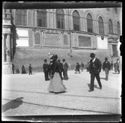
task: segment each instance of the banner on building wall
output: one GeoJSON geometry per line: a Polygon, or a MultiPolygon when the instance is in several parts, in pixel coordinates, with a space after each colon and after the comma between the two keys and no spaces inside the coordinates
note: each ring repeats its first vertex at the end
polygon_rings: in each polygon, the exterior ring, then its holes
{"type": "Polygon", "coordinates": [[[20,39],[16,40],[16,45],[17,43],[16,47],[28,47],[29,45],[28,39],[26,38],[18,38],[20,39]]]}
{"type": "Polygon", "coordinates": [[[17,29],[18,40],[17,38],[16,43],[17,45],[15,46],[19,47],[22,46],[20,47],[24,46],[22,47],[28,47],[29,45],[29,40],[28,29],[23,29],[17,28],[16,31],[17,29]]]}
{"type": "Polygon", "coordinates": [[[17,33],[19,37],[27,37],[28,39],[28,29],[21,29],[17,28],[16,31],[17,29],[17,33]]]}
{"type": "Polygon", "coordinates": [[[103,40],[101,37],[102,36],[98,37],[97,38],[97,48],[100,49],[108,49],[108,40],[105,36],[103,40]]]}
{"type": "Polygon", "coordinates": [[[91,47],[91,37],[83,36],[78,36],[79,43],[79,47],[91,47]]]}
{"type": "Polygon", "coordinates": [[[44,38],[45,40],[45,45],[48,46],[59,46],[59,41],[60,39],[59,34],[48,34],[46,33],[44,38]]]}

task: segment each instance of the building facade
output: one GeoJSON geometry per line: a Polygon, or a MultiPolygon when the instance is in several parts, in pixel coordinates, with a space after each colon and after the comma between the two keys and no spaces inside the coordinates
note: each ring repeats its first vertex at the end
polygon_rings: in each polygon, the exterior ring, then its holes
{"type": "Polygon", "coordinates": [[[121,23],[120,18],[121,8],[95,8],[93,9],[13,9],[12,12],[14,20],[13,21],[16,26],[18,37],[16,44],[17,42],[17,47],[21,47],[42,48],[46,47],[63,48],[67,48],[73,50],[79,49],[98,50],[108,50],[109,54],[110,55],[116,57],[118,56],[117,50],[118,41],[121,34],[121,23]]]}

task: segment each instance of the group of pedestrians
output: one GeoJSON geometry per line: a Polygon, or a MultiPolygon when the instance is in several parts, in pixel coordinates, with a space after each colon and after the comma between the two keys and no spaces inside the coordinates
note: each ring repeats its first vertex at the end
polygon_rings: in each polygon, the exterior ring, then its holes
{"type": "MultiPolygon", "coordinates": [[[[58,56],[57,55],[53,55],[50,59],[50,63],[47,65],[46,61],[48,60],[44,60],[45,63],[43,65],[45,77],[48,77],[44,79],[47,80],[49,80],[50,78],[49,91],[49,92],[58,93],[64,92],[66,91],[66,87],[63,84],[63,80],[65,77],[62,77],[62,71],[64,76],[66,74],[68,69],[67,69],[68,65],[65,61],[65,59],[63,59],[63,63],[60,62],[60,60],[58,60],[58,56]],[[48,67],[48,72],[48,76],[46,75],[45,68],[46,68],[45,65],[48,67]],[[65,70],[67,71],[65,72],[64,72],[65,70]],[[66,69],[65,68],[66,66],[66,69]]],[[[100,79],[101,65],[101,61],[97,58],[96,58],[94,53],[91,53],[90,56],[91,60],[90,58],[88,70],[90,73],[91,77],[90,84],[90,88],[89,92],[94,91],[94,79],[96,78],[99,85],[100,89],[102,89],[102,85],[100,79]]],[[[80,72],[80,66],[77,62],[76,67],[76,69],[75,70],[80,72]]],[[[69,76],[65,76],[67,77],[69,76]]]]}
{"type": "MultiPolygon", "coordinates": [[[[50,62],[48,64],[47,59],[44,59],[43,70],[45,78],[46,81],[50,80],[51,76],[51,73],[53,70],[54,69],[52,65],[53,64],[53,60],[55,56],[54,55],[50,58],[50,62]]],[[[65,59],[63,59],[61,63],[60,59],[56,59],[58,60],[56,61],[58,64],[60,69],[59,70],[59,74],[62,80],[68,80],[68,73],[67,72],[69,67],[65,59]]]]}
{"type": "MultiPolygon", "coordinates": [[[[66,92],[66,88],[63,83],[63,80],[69,80],[68,73],[69,66],[65,59],[64,60],[63,58],[61,62],[57,55],[55,55],[55,54],[51,56],[49,61],[48,63],[47,59],[44,59],[43,68],[44,75],[45,79],[45,81],[50,81],[49,88],[49,92],[56,93],[66,92]]],[[[100,90],[101,88],[102,90],[102,84],[100,79],[100,75],[101,69],[103,69],[105,73],[105,79],[108,80],[109,76],[109,71],[113,69],[113,63],[108,61],[108,59],[106,56],[104,63],[103,61],[103,65],[101,62],[96,56],[94,53],[91,53],[90,56],[90,60],[87,65],[87,70],[90,74],[90,88],[89,92],[90,92],[94,91],[94,81],[96,77],[100,90]]],[[[80,73],[80,69],[82,72],[84,68],[84,65],[82,61],[80,65],[77,61],[75,68],[75,73],[80,73]]],[[[117,59],[117,60],[114,64],[114,69],[116,73],[120,73],[119,66],[119,59],[117,59]]],[[[19,69],[17,68],[16,70],[14,64],[12,64],[12,70],[14,75],[15,71],[19,73],[19,69]]],[[[27,73],[24,65],[22,65],[21,69],[21,73],[24,74],[26,74],[27,73]]],[[[32,67],[30,63],[28,69],[29,75],[33,74],[32,73],[32,67]]]]}
{"type": "MultiPolygon", "coordinates": [[[[21,72],[18,67],[16,67],[13,63],[12,65],[12,73],[15,74],[20,74],[18,73],[26,74],[27,73],[26,69],[24,65],[22,65],[21,70],[21,72]]],[[[29,76],[30,75],[32,75],[32,68],[31,64],[29,64],[28,69],[29,76]]]]}

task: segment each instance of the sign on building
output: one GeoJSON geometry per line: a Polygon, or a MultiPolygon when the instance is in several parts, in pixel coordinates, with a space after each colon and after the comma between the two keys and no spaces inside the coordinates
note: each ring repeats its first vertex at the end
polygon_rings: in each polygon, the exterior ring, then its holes
{"type": "Polygon", "coordinates": [[[19,47],[22,46],[20,47],[24,46],[22,47],[28,47],[29,45],[29,40],[28,29],[23,29],[17,28],[16,31],[17,29],[18,40],[17,38],[16,43],[17,45],[15,46],[19,47]]]}
{"type": "Polygon", "coordinates": [[[101,37],[102,36],[98,37],[97,38],[97,48],[100,49],[108,49],[108,40],[105,36],[103,40],[101,37]]]}
{"type": "Polygon", "coordinates": [[[84,36],[80,36],[78,37],[79,41],[79,47],[91,47],[91,37],[84,36]]]}
{"type": "Polygon", "coordinates": [[[59,34],[47,34],[46,32],[45,37],[45,46],[59,46],[59,42],[60,38],[59,40],[59,34]]]}

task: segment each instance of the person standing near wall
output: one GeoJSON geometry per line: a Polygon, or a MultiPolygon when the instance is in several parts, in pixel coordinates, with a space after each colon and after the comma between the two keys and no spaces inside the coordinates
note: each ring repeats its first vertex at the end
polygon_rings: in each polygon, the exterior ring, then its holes
{"type": "Polygon", "coordinates": [[[32,67],[30,63],[29,65],[29,76],[31,74],[32,76],[32,67]]]}
{"type": "Polygon", "coordinates": [[[44,59],[43,70],[45,78],[45,81],[48,81],[49,80],[49,76],[48,78],[49,74],[48,76],[49,66],[47,62],[47,59],[44,59]]]}
{"type": "Polygon", "coordinates": [[[24,65],[22,65],[22,74],[26,74],[26,70],[24,65]]]}
{"type": "Polygon", "coordinates": [[[77,71],[80,75],[80,64],[77,62],[76,64],[75,73],[77,73],[77,71]]]}
{"type": "Polygon", "coordinates": [[[103,64],[103,69],[105,72],[105,79],[108,80],[109,72],[109,71],[111,67],[110,62],[109,63],[108,58],[105,58],[105,60],[103,64]]]}
{"type": "Polygon", "coordinates": [[[14,64],[12,64],[12,72],[14,75],[15,68],[14,64]]]}
{"type": "Polygon", "coordinates": [[[68,72],[67,74],[68,70],[68,65],[66,61],[64,60],[66,59],[61,60],[63,61],[63,78],[64,80],[68,80],[68,72]]]}
{"type": "Polygon", "coordinates": [[[120,73],[120,67],[119,69],[120,63],[119,59],[118,58],[114,64],[115,73],[119,73],[118,74],[120,73]]]}

